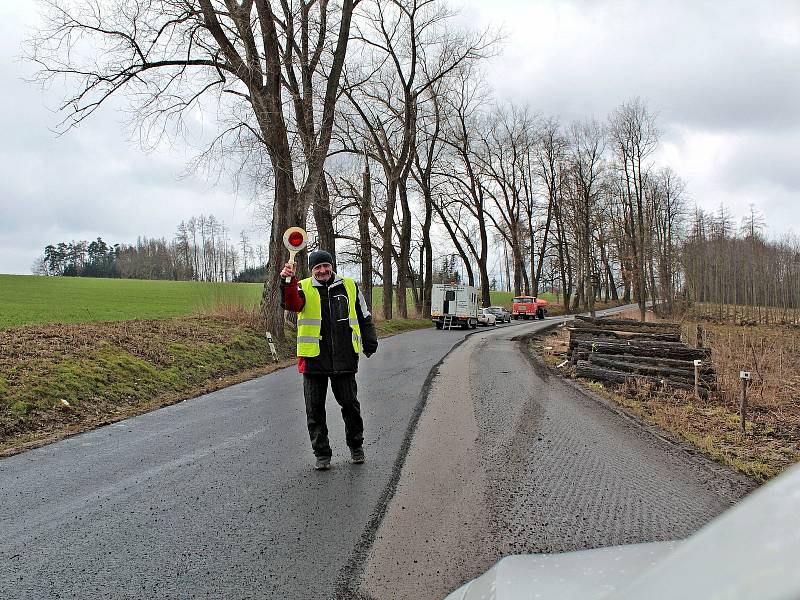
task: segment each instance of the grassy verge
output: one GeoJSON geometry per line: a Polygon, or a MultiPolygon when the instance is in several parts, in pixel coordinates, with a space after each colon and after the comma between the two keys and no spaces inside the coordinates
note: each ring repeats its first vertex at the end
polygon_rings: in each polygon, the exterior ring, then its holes
{"type": "MultiPolygon", "coordinates": [[[[764,384],[758,375],[750,395],[751,403],[744,435],[739,430],[738,397],[738,373],[754,355],[751,345],[754,333],[740,330],[731,335],[722,325],[719,331],[708,332],[707,345],[712,348],[712,360],[718,373],[719,391],[706,399],[698,399],[686,391],[657,389],[643,382],[618,386],[578,379],[580,383],[647,421],[696,447],[711,458],[751,477],[760,482],[766,481],[800,460],[800,389],[796,373],[780,351],[775,351],[776,360],[766,360],[763,354],[754,354],[762,359],[759,368],[764,376],[764,384]],[[770,393],[770,385],[777,386],[778,376],[769,378],[770,368],[783,373],[778,393],[770,393]],[[742,340],[742,348],[736,348],[737,340],[742,340]]],[[[530,349],[551,365],[561,364],[566,357],[567,343],[566,330],[559,329],[546,336],[529,340],[530,349]]],[[[569,368],[561,368],[559,372],[572,377],[569,368]]],[[[766,332],[755,333],[759,342],[766,332]]]]}
{"type": "MultiPolygon", "coordinates": [[[[279,361],[274,363],[262,328],[250,311],[228,311],[224,314],[155,320],[123,321],[103,323],[32,325],[0,330],[0,456],[14,453],[259,376],[294,363],[295,357],[293,333],[287,330],[287,342],[275,342],[279,361]]],[[[378,335],[383,337],[431,325],[426,320],[391,320],[377,323],[378,335]]]]}

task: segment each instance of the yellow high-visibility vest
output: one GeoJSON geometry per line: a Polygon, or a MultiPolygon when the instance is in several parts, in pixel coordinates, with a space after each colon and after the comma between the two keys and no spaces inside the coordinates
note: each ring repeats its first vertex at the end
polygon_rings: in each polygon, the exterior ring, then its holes
{"type": "MultiPolygon", "coordinates": [[[[297,343],[297,357],[317,357],[320,353],[320,345],[322,316],[321,297],[313,282],[312,278],[306,278],[299,282],[305,297],[305,304],[303,310],[298,314],[297,343]]],[[[357,292],[355,282],[348,278],[342,278],[349,302],[349,322],[352,333],[352,346],[357,355],[360,351],[360,328],[356,312],[357,292]]]]}

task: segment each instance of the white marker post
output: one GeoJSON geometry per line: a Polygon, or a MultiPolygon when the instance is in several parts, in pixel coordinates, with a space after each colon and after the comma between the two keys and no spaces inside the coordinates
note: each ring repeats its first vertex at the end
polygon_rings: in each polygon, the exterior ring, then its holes
{"type": "Polygon", "coordinates": [[[741,433],[744,434],[746,430],[747,400],[747,389],[749,382],[751,379],[751,373],[748,371],[740,371],[740,416],[740,425],[741,433]]]}
{"type": "Polygon", "coordinates": [[[271,334],[272,333],[267,330],[266,335],[273,360],[273,362],[278,362],[278,359],[275,346],[271,334]]]}
{"type": "MultiPolygon", "coordinates": [[[[289,263],[294,265],[296,254],[307,246],[308,236],[304,229],[297,227],[290,227],[285,232],[283,236],[283,241],[285,246],[289,251],[289,263]]],[[[292,277],[286,277],[284,282],[290,283],[292,277]]]]}
{"type": "Polygon", "coordinates": [[[702,360],[693,360],[694,368],[694,389],[695,397],[699,399],[700,397],[699,389],[700,377],[700,368],[702,364],[702,360]]]}

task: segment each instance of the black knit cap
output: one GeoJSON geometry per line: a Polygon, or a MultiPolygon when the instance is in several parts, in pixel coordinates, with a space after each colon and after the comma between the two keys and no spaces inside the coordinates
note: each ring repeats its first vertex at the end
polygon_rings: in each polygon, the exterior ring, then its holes
{"type": "Polygon", "coordinates": [[[323,263],[328,263],[333,265],[333,259],[332,255],[328,252],[321,250],[317,250],[310,253],[309,258],[309,269],[312,269],[316,266],[323,263]]]}

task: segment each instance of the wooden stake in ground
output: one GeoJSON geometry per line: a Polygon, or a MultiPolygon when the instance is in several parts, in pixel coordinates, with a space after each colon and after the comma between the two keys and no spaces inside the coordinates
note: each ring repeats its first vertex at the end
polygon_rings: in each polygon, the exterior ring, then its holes
{"type": "Polygon", "coordinates": [[[745,434],[745,428],[747,408],[747,390],[748,384],[751,378],[751,373],[748,371],[740,371],[740,425],[741,433],[745,434]]]}
{"type": "Polygon", "coordinates": [[[693,361],[694,369],[694,394],[696,398],[700,398],[699,390],[700,376],[700,366],[702,365],[702,361],[698,359],[693,361]]]}

